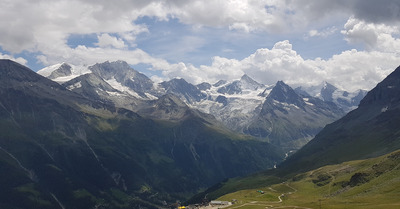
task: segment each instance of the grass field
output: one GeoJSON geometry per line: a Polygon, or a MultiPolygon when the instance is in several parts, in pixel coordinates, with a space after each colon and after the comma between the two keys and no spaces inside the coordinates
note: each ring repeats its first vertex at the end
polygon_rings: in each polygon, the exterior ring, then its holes
{"type": "Polygon", "coordinates": [[[396,209],[400,208],[400,150],[381,157],[366,160],[346,162],[342,164],[327,166],[305,173],[300,174],[285,182],[268,186],[262,186],[254,189],[242,190],[222,196],[218,200],[230,201],[236,200],[235,204],[227,208],[265,209],[266,208],[311,208],[315,209],[324,208],[339,209],[343,208],[360,209],[370,209],[374,208],[396,209]]]}

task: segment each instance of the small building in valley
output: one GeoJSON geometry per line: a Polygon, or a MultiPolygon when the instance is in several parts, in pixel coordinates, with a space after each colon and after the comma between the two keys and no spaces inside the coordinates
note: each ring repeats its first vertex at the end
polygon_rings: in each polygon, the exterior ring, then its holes
{"type": "Polygon", "coordinates": [[[228,201],[220,201],[214,200],[210,202],[210,205],[214,206],[219,205],[228,205],[231,203],[228,201]]]}

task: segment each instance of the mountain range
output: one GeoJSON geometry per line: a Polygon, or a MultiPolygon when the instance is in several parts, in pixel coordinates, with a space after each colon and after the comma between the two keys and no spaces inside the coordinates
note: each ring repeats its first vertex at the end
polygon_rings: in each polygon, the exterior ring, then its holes
{"type": "Polygon", "coordinates": [[[187,105],[175,105],[182,110],[175,109],[176,113],[182,113],[187,108],[208,114],[215,118],[214,122],[217,121],[231,130],[236,132],[253,136],[269,142],[282,148],[287,152],[299,149],[318,133],[324,126],[338,119],[350,110],[355,108],[366,92],[361,90],[351,93],[336,88],[326,82],[321,86],[305,88],[299,87],[294,90],[289,86],[281,81],[274,85],[268,86],[257,82],[247,75],[243,75],[241,79],[230,82],[222,80],[214,84],[204,83],[194,85],[181,78],[162,82],[157,84],[153,82],[143,74],[133,69],[124,61],[98,63],[92,66],[74,66],[64,63],[41,69],[38,73],[60,83],[68,89],[89,98],[98,100],[137,112],[143,116],[154,119],[175,120],[179,114],[160,113],[154,105],[166,101],[164,95],[170,94],[174,95],[187,105]],[[289,94],[281,94],[290,90],[289,94]],[[316,94],[318,87],[321,91],[316,94]]]}
{"type": "MultiPolygon", "coordinates": [[[[258,83],[247,75],[243,75],[241,79],[230,82],[221,80],[214,84],[204,83],[193,85],[182,79],[174,79],[160,83],[155,83],[143,74],[133,69],[124,61],[98,63],[91,66],[75,66],[64,63],[45,68],[36,73],[25,67],[9,60],[0,60],[0,166],[2,170],[0,206],[6,208],[152,208],[167,207],[227,178],[242,176],[274,167],[284,160],[294,150],[298,150],[313,138],[326,125],[342,117],[348,111],[353,109],[366,92],[360,91],[350,93],[325,85],[317,95],[312,91],[306,92],[303,87],[293,89],[282,81],[270,86],[258,83]]],[[[302,161],[304,151],[299,151],[295,158],[289,157],[285,163],[289,166],[293,159],[299,159],[299,165],[308,165],[302,161]]],[[[381,112],[387,111],[393,106],[383,106],[381,112]]],[[[362,103],[366,104],[372,99],[365,98],[362,103]]],[[[379,98],[386,93],[377,93],[379,98]]]]}

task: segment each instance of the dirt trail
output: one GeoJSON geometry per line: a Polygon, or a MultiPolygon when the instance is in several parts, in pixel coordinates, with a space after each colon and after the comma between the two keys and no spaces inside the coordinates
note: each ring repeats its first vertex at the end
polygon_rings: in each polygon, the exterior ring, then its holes
{"type": "MultiPolygon", "coordinates": [[[[298,190],[287,183],[282,183],[282,184],[286,185],[289,188],[293,190],[294,191],[290,192],[284,193],[278,196],[278,200],[280,201],[262,202],[258,201],[254,201],[247,203],[231,207],[229,207],[229,209],[240,208],[248,206],[261,206],[265,207],[265,209],[308,209],[313,209],[311,208],[293,205],[284,206],[282,205],[273,205],[275,204],[279,204],[283,202],[282,196],[283,198],[285,195],[289,195],[297,192],[298,190]]],[[[270,187],[269,186],[269,190],[277,192],[276,191],[276,190],[270,187]]]]}

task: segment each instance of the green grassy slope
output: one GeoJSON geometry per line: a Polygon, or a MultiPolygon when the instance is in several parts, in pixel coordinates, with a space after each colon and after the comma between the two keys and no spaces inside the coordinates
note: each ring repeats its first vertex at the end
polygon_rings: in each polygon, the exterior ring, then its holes
{"type": "Polygon", "coordinates": [[[256,187],[252,189],[238,191],[220,197],[219,200],[230,201],[235,198],[238,202],[228,208],[260,208],[258,209],[270,208],[361,208],[365,209],[372,208],[400,208],[400,151],[396,151],[387,155],[375,158],[364,160],[346,162],[335,165],[326,166],[304,173],[302,173],[282,183],[265,186],[256,187]],[[280,202],[278,196],[283,200],[280,202]],[[264,194],[259,193],[264,190],[264,194]]]}

